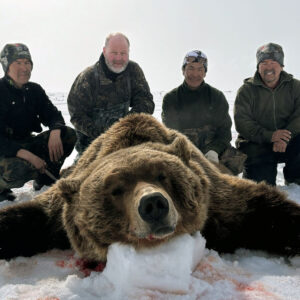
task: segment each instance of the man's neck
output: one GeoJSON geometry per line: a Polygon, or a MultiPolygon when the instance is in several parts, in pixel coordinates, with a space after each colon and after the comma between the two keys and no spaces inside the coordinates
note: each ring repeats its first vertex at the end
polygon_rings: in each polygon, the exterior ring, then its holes
{"type": "Polygon", "coordinates": [[[11,85],[18,89],[22,89],[24,85],[17,84],[10,76],[6,75],[7,80],[9,83],[11,85]]]}
{"type": "Polygon", "coordinates": [[[118,73],[116,73],[110,70],[107,65],[105,61],[104,55],[102,54],[101,53],[100,59],[100,63],[102,66],[104,72],[107,78],[108,78],[113,81],[116,81],[117,77],[121,75],[124,72],[118,73]]]}
{"type": "Polygon", "coordinates": [[[278,85],[279,84],[279,80],[274,83],[273,82],[271,83],[264,82],[264,83],[267,87],[271,89],[275,89],[278,85]]]}

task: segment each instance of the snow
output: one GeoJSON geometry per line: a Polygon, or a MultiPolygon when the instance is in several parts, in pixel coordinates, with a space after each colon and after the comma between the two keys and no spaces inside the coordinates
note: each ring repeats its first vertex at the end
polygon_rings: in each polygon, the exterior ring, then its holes
{"type": "MultiPolygon", "coordinates": [[[[54,250],[34,256],[30,258],[18,257],[9,261],[0,260],[0,299],[11,300],[60,300],[139,299],[144,300],[157,299],[188,300],[192,299],[219,300],[242,300],[269,299],[300,300],[300,256],[292,258],[272,256],[262,251],[252,251],[245,249],[239,249],[233,254],[220,254],[212,250],[205,248],[205,240],[199,232],[192,236],[188,235],[182,235],[165,244],[152,249],[137,251],[134,248],[117,243],[110,246],[106,266],[100,265],[92,269],[71,250],[66,251],[54,250]]],[[[300,187],[296,185],[284,186],[284,180],[282,174],[282,164],[278,168],[278,187],[287,193],[289,198],[300,204],[300,187]]],[[[18,198],[13,202],[28,201],[37,194],[42,192],[47,188],[35,193],[32,188],[32,182],[28,182],[21,189],[13,189],[18,198]]],[[[66,93],[52,93],[48,95],[62,112],[67,123],[70,124],[66,103],[66,93]]],[[[161,103],[164,92],[154,92],[156,107],[154,115],[160,121],[161,103]]],[[[235,93],[231,92],[224,93],[229,101],[231,115],[235,93]]],[[[70,165],[76,155],[75,150],[66,161],[65,166],[70,165]]],[[[11,202],[5,201],[0,203],[0,208],[11,205],[11,202]]],[[[233,127],[233,141],[237,133],[233,127]]]]}

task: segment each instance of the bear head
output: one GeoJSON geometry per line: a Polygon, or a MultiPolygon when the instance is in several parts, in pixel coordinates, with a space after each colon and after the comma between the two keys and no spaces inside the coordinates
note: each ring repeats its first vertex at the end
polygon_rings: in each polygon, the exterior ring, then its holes
{"type": "Polygon", "coordinates": [[[178,234],[195,232],[203,227],[207,217],[210,182],[200,165],[191,160],[191,151],[187,139],[183,137],[177,137],[169,144],[150,142],[118,150],[98,159],[97,163],[88,176],[69,177],[59,181],[58,185],[61,195],[65,201],[63,209],[63,222],[73,248],[82,256],[90,260],[105,261],[106,257],[108,246],[115,242],[131,244],[137,248],[157,245],[178,234]]]}

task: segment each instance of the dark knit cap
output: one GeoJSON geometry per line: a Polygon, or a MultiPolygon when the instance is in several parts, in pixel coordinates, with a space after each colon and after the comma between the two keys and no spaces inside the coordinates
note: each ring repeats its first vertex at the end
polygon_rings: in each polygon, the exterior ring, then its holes
{"type": "Polygon", "coordinates": [[[185,55],[184,60],[182,66],[182,68],[183,70],[188,63],[199,62],[203,63],[205,70],[207,73],[207,68],[208,64],[207,57],[202,51],[198,50],[194,50],[189,52],[185,55]]]}
{"type": "Polygon", "coordinates": [[[27,46],[23,44],[19,43],[14,43],[16,44],[6,44],[2,51],[1,50],[0,59],[4,72],[6,73],[11,63],[18,59],[24,58],[28,59],[31,63],[33,66],[33,64],[29,50],[27,46]]]}
{"type": "Polygon", "coordinates": [[[280,45],[273,43],[268,43],[258,48],[256,55],[257,61],[257,66],[263,61],[267,59],[269,59],[273,60],[277,62],[283,67],[284,65],[284,53],[282,48],[280,45]]]}

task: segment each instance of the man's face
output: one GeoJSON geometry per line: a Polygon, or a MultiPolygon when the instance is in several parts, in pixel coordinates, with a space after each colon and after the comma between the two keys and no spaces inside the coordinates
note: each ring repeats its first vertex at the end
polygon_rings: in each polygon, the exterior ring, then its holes
{"type": "Polygon", "coordinates": [[[109,69],[115,73],[119,73],[123,72],[126,68],[128,64],[129,58],[129,47],[127,42],[125,38],[121,36],[113,36],[115,37],[111,37],[109,41],[107,46],[103,48],[103,54],[105,58],[105,61],[109,69]]]}
{"type": "Polygon", "coordinates": [[[258,71],[262,79],[267,86],[271,88],[274,88],[277,84],[279,80],[281,71],[283,70],[282,66],[276,61],[275,61],[271,59],[266,59],[260,63],[258,67],[258,71]]]}
{"type": "Polygon", "coordinates": [[[16,86],[20,88],[29,81],[29,80],[31,76],[32,65],[30,61],[25,58],[21,58],[23,59],[18,59],[11,63],[10,65],[7,73],[9,77],[13,80],[16,86]]]}
{"type": "Polygon", "coordinates": [[[202,62],[190,62],[192,63],[188,63],[183,70],[183,74],[185,79],[186,84],[192,89],[195,89],[199,87],[203,81],[206,75],[206,72],[202,62]]]}

